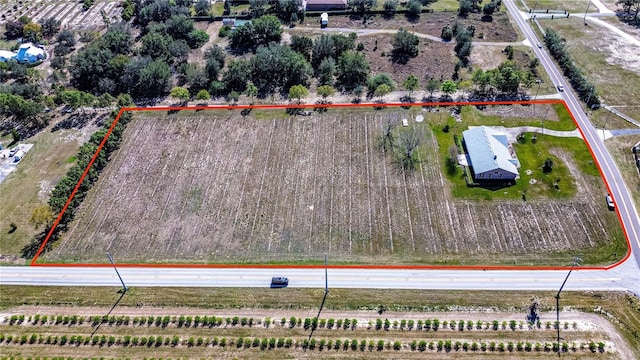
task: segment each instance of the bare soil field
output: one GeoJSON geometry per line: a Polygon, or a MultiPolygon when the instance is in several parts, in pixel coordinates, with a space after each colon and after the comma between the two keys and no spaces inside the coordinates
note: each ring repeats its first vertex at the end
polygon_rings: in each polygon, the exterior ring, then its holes
{"type": "Polygon", "coordinates": [[[414,58],[409,59],[406,64],[401,65],[393,62],[392,57],[392,47],[393,35],[379,34],[368,36],[359,36],[357,42],[365,43],[365,52],[367,60],[370,65],[370,69],[373,74],[385,73],[390,75],[395,82],[399,91],[403,83],[409,75],[418,76],[423,88],[429,79],[433,78],[437,80],[451,78],[454,72],[455,65],[458,61],[451,45],[426,39],[420,39],[419,47],[421,52],[414,58]]]}
{"type": "MultiPolygon", "coordinates": [[[[361,18],[354,16],[331,16],[328,28],[371,29],[392,29],[396,30],[401,28],[420,33],[427,34],[439,37],[441,34],[442,28],[448,24],[452,26],[457,20],[466,26],[473,24],[475,27],[475,32],[474,41],[503,42],[509,42],[518,40],[518,34],[509,19],[508,14],[504,11],[494,14],[493,21],[482,21],[482,14],[471,14],[466,18],[459,18],[457,14],[457,8],[452,11],[441,11],[430,13],[423,13],[418,20],[414,21],[409,20],[403,15],[399,14],[389,20],[382,15],[369,16],[365,27],[361,18]]],[[[302,26],[314,27],[318,27],[318,17],[307,17],[302,26]]]]}
{"type": "MultiPolygon", "coordinates": [[[[281,110],[242,116],[234,112],[219,112],[180,114],[176,116],[137,115],[126,131],[123,145],[85,201],[69,231],[43,259],[48,262],[102,262],[106,250],[123,262],[295,262],[320,259],[327,252],[334,261],[367,263],[568,264],[574,251],[587,251],[607,244],[620,235],[620,227],[614,213],[608,212],[601,200],[601,190],[592,188],[570,200],[510,201],[475,201],[453,200],[448,189],[448,182],[441,173],[443,159],[438,158],[437,145],[426,122],[410,124],[415,130],[424,133],[425,140],[419,151],[421,168],[413,174],[402,174],[389,155],[385,157],[378,145],[382,125],[389,116],[404,116],[390,110],[380,112],[358,111],[342,114],[336,111],[308,117],[286,118],[281,110]]],[[[598,181],[576,172],[576,181],[590,187],[598,181]]]]}
{"type": "Polygon", "coordinates": [[[87,11],[83,10],[82,2],[66,0],[39,0],[29,1],[9,0],[0,3],[0,13],[4,15],[0,19],[0,24],[9,21],[17,19],[23,16],[27,16],[37,23],[46,18],[54,18],[59,21],[63,27],[68,27],[74,29],[96,29],[105,26],[101,13],[104,12],[112,23],[120,20],[122,9],[117,1],[101,0],[95,1],[93,5],[87,11]]]}

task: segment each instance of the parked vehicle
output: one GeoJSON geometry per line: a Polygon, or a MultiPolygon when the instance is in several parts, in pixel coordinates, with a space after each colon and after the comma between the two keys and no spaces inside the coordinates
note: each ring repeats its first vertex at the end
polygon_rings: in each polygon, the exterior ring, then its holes
{"type": "Polygon", "coordinates": [[[606,197],[606,201],[607,205],[610,210],[614,210],[615,209],[615,205],[612,198],[610,194],[607,194],[606,197]]]}

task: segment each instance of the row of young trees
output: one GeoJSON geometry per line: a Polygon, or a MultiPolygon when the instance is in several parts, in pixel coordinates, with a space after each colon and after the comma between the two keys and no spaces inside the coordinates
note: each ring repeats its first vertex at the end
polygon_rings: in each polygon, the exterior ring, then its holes
{"type": "Polygon", "coordinates": [[[569,80],[573,87],[589,108],[599,107],[600,100],[594,85],[585,77],[580,69],[576,66],[564,44],[565,40],[560,37],[553,29],[546,28],[544,38],[545,43],[550,53],[558,63],[569,80]]]}
{"type": "Polygon", "coordinates": [[[300,348],[306,350],[364,351],[405,350],[424,352],[428,350],[440,352],[462,351],[483,352],[556,352],[560,351],[565,352],[583,350],[587,348],[592,352],[604,353],[606,344],[602,342],[597,343],[593,341],[581,344],[563,342],[562,344],[547,342],[533,342],[513,341],[465,342],[453,340],[440,340],[434,341],[416,340],[406,343],[400,341],[364,339],[310,339],[275,338],[243,337],[234,338],[216,337],[212,338],[194,337],[182,338],[177,335],[169,336],[132,336],[128,335],[120,336],[95,335],[91,336],[75,335],[47,335],[35,334],[27,335],[0,334],[0,343],[26,345],[87,346],[112,347],[112,346],[157,348],[162,346],[211,347],[224,347],[228,346],[240,349],[258,348],[262,350],[271,350],[279,348],[300,348]]]}

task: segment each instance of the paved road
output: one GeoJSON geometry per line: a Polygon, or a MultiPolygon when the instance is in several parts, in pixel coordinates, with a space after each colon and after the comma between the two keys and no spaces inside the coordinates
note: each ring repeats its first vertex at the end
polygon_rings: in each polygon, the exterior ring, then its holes
{"type": "MultiPolygon", "coordinates": [[[[558,290],[568,271],[544,271],[418,270],[333,269],[328,269],[328,283],[330,288],[372,288],[470,290],[558,290]]],[[[272,276],[287,276],[290,280],[289,287],[324,288],[324,270],[320,269],[177,269],[157,268],[145,269],[120,267],[119,272],[129,287],[163,287],[167,286],[192,287],[268,287],[272,276]]],[[[88,268],[49,267],[0,267],[0,277],[3,285],[24,284],[36,285],[85,286],[121,286],[114,269],[110,267],[88,268]]],[[[634,262],[628,262],[609,271],[595,270],[584,270],[574,271],[566,285],[565,290],[582,290],[623,291],[628,290],[640,296],[640,271],[634,262]]]]}
{"type": "MultiPolygon", "coordinates": [[[[562,93],[563,97],[574,116],[585,140],[590,146],[595,157],[600,166],[624,227],[629,237],[636,263],[640,264],[640,219],[631,198],[630,193],[623,180],[622,176],[613,159],[607,150],[603,142],[598,135],[597,131],[586,116],[581,104],[547,52],[543,49],[532,47],[534,52],[549,75],[554,84],[562,84],[566,90],[562,93]]],[[[505,4],[526,38],[532,43],[541,43],[532,29],[528,20],[528,14],[519,11],[512,0],[506,0],[505,4]]],[[[603,201],[606,194],[602,194],[603,201]]]]}

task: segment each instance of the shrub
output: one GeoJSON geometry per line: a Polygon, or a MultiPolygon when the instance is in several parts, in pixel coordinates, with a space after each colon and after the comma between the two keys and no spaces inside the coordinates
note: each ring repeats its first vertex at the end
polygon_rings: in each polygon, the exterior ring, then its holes
{"type": "Polygon", "coordinates": [[[377,343],[377,348],[376,346],[377,351],[382,351],[384,348],[384,340],[379,340],[377,343]]]}
{"type": "Polygon", "coordinates": [[[425,340],[421,340],[418,344],[418,349],[420,352],[424,352],[426,350],[427,346],[427,344],[425,340]]]}
{"type": "Polygon", "coordinates": [[[417,348],[417,344],[416,340],[414,340],[410,343],[410,347],[412,351],[415,351],[417,348]]]}
{"type": "Polygon", "coordinates": [[[396,350],[396,351],[401,349],[401,345],[400,341],[395,341],[393,344],[393,349],[396,350]]]}
{"type": "Polygon", "coordinates": [[[327,322],[327,326],[326,326],[328,329],[332,329],[334,325],[335,320],[332,318],[330,318],[327,322]]]}
{"type": "Polygon", "coordinates": [[[434,331],[437,331],[439,327],[440,323],[438,319],[434,319],[436,320],[433,320],[433,327],[434,331]]]}
{"type": "Polygon", "coordinates": [[[358,341],[354,339],[351,342],[350,347],[352,351],[358,350],[357,349],[358,345],[358,341]]]}
{"type": "Polygon", "coordinates": [[[409,320],[407,325],[408,329],[408,330],[412,330],[414,326],[414,320],[409,320]]]}

